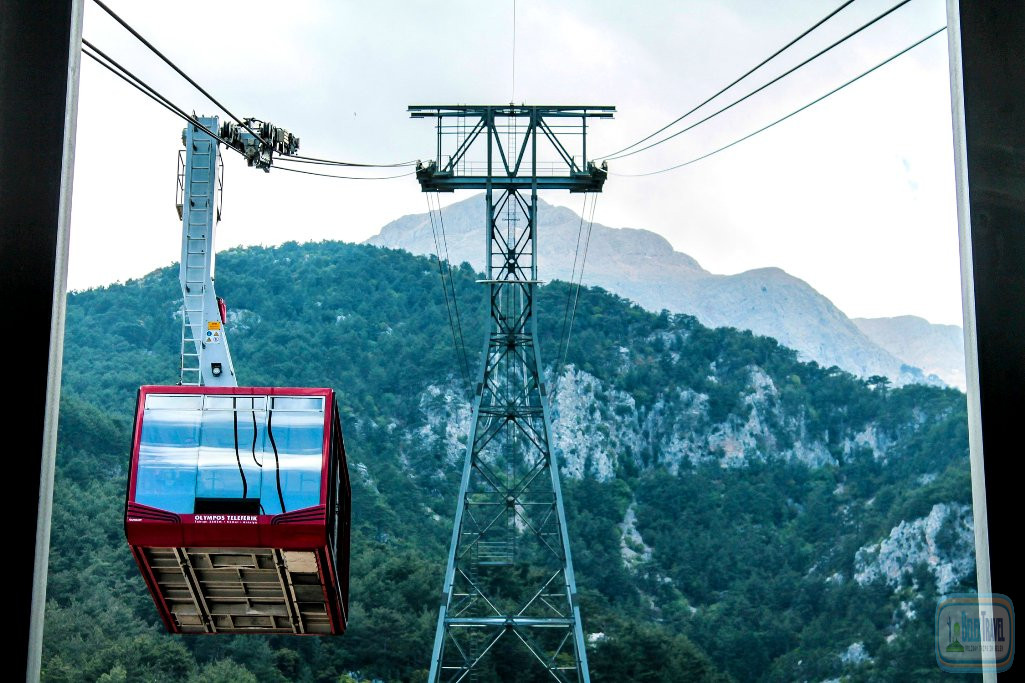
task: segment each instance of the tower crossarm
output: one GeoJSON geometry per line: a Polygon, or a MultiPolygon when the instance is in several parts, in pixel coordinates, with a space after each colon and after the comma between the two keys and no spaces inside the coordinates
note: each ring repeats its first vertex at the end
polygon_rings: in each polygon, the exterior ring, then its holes
{"type": "Polygon", "coordinates": [[[562,189],[572,192],[596,192],[601,190],[607,177],[607,164],[599,165],[587,158],[587,122],[592,119],[611,119],[616,109],[612,106],[585,106],[465,105],[431,106],[415,105],[408,108],[412,118],[432,118],[436,120],[436,154],[434,159],[423,160],[417,165],[416,174],[423,191],[450,192],[459,189],[484,189],[489,186],[497,190],[562,189]]]}

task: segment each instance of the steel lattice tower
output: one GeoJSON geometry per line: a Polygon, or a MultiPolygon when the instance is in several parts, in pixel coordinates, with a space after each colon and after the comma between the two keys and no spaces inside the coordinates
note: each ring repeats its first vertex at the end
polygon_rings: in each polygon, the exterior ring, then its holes
{"type": "Polygon", "coordinates": [[[474,393],[472,414],[430,669],[430,682],[471,681],[498,663],[485,658],[517,645],[522,656],[539,664],[546,679],[569,682],[590,682],[558,467],[553,453],[547,389],[542,376],[534,307],[537,280],[537,190],[564,189],[574,192],[600,192],[608,173],[587,160],[587,119],[613,117],[614,106],[508,106],[411,106],[411,117],[437,119],[437,159],[418,165],[417,176],[423,191],[448,192],[458,189],[484,189],[486,202],[486,278],[490,311],[481,365],[474,393]]]}

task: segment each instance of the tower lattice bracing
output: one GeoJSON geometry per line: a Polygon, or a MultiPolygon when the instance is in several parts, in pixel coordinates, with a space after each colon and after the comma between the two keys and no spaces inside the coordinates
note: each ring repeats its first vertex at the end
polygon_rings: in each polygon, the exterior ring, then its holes
{"type": "Polygon", "coordinates": [[[536,679],[575,682],[590,681],[558,466],[553,449],[547,387],[543,377],[534,307],[538,276],[537,196],[541,189],[562,189],[574,192],[600,192],[608,173],[587,160],[586,132],[589,118],[612,118],[614,107],[528,106],[410,106],[412,117],[437,119],[437,159],[418,165],[417,176],[424,191],[446,192],[461,189],[485,190],[486,278],[490,314],[481,363],[474,390],[473,407],[430,669],[430,681],[483,681],[536,670],[536,679]]]}

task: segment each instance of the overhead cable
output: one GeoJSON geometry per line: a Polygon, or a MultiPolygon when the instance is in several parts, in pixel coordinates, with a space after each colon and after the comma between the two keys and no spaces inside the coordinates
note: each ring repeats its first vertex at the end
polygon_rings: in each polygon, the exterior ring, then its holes
{"type": "Polygon", "coordinates": [[[248,123],[238,117],[222,104],[137,31],[111,9],[101,0],[93,0],[95,3],[138,40],[213,103],[259,140],[263,140],[263,137],[251,128],[248,123]]]}
{"type": "Polygon", "coordinates": [[[342,161],[319,158],[300,155],[289,155],[288,159],[297,163],[305,163],[340,166],[384,168],[413,166],[417,164],[417,160],[413,160],[402,162],[384,164],[370,163],[362,163],[342,161]]]}
{"type": "Polygon", "coordinates": [[[444,249],[452,297],[461,349],[461,353],[469,384],[470,369],[463,332],[463,328],[461,320],[461,316],[452,273],[452,264],[447,243],[447,237],[439,193],[434,192],[440,224],[442,237],[442,242],[444,249]]]}
{"type": "Polygon", "coordinates": [[[565,364],[567,357],[575,319],[587,258],[589,251],[589,244],[592,232],[594,221],[594,217],[598,195],[596,194],[592,202],[580,268],[578,273],[576,291],[570,317],[566,345],[563,358],[563,365],[565,364]]]}
{"type": "Polygon", "coordinates": [[[516,71],[516,32],[517,4],[516,0],[513,0],[512,23],[512,47],[511,62],[512,80],[510,104],[515,101],[516,71]]]}
{"type": "MultiPolygon", "coordinates": [[[[572,306],[566,330],[565,341],[562,357],[557,363],[552,392],[553,396],[557,396],[561,372],[567,361],[574,323],[582,287],[582,283],[594,220],[594,215],[598,196],[596,193],[592,201],[582,256],[575,286],[570,285],[573,292],[572,306]]],[[[579,233],[578,235],[578,249],[579,247],[579,233]]]]}
{"type": "Polygon", "coordinates": [[[573,299],[573,290],[580,253],[580,248],[584,227],[585,218],[587,214],[587,203],[591,193],[584,193],[583,204],[580,215],[573,262],[569,281],[570,285],[567,291],[566,301],[564,307],[564,312],[555,359],[556,379],[561,367],[561,360],[565,343],[570,311],[573,299]]]}
{"type": "Polygon", "coordinates": [[[93,45],[93,44],[83,37],[83,53],[145,95],[167,109],[172,113],[190,123],[236,152],[243,153],[234,147],[215,132],[210,130],[195,118],[191,116],[178,106],[93,45]]]}
{"type": "MultiPolygon", "coordinates": [[[[264,137],[255,131],[246,120],[241,119],[230,110],[171,60],[101,0],[93,0],[97,5],[152,52],[169,66],[179,75],[206,97],[216,106],[222,110],[240,126],[244,128],[258,140],[266,141],[264,137]]],[[[333,160],[319,159],[312,157],[297,157],[305,160],[322,162],[332,165],[362,167],[394,167],[415,165],[415,161],[392,164],[372,164],[333,160]]]]}
{"type": "Polygon", "coordinates": [[[754,90],[693,124],[661,139],[634,150],[620,154],[607,157],[606,160],[612,160],[627,157],[645,151],[687,132],[734,107],[798,70],[868,28],[911,1],[912,0],[903,0],[897,4],[815,54],[754,90]]]}
{"type": "MultiPolygon", "coordinates": [[[[278,164],[273,165],[274,169],[285,171],[314,176],[338,179],[353,180],[386,180],[412,176],[415,172],[411,171],[406,173],[394,175],[373,177],[367,176],[346,176],[331,174],[321,173],[292,168],[278,164]]],[[[278,162],[285,160],[279,157],[278,162]]]]}
{"type": "Polygon", "coordinates": [[[947,27],[942,27],[928,35],[850,80],[819,97],[814,100],[765,126],[710,152],[685,162],[655,171],[633,174],[613,173],[611,174],[620,177],[644,177],[663,173],[688,166],[730,148],[755,136],[809,108],[877,70],[944,31],[947,27]]]}
{"type": "MultiPolygon", "coordinates": [[[[243,152],[227,141],[216,132],[209,129],[194,116],[190,115],[183,109],[108,55],[84,37],[82,53],[169,111],[226,146],[229,149],[243,156],[243,152]]],[[[336,179],[355,180],[384,180],[412,176],[414,171],[397,175],[373,177],[361,176],[345,176],[313,172],[290,168],[280,165],[280,161],[293,161],[287,156],[280,156],[275,169],[336,179]]]]}
{"type": "MultiPolygon", "coordinates": [[[[855,0],[848,0],[838,7],[763,60],[730,83],[679,117],[645,137],[613,153],[603,156],[610,158],[639,145],[654,137],[695,112],[749,76],[812,32],[851,4],[855,0]]],[[[603,158],[601,155],[594,158],[603,158]]]]}
{"type": "Polygon", "coordinates": [[[438,229],[434,216],[434,208],[430,200],[430,193],[425,193],[425,198],[427,202],[429,220],[435,245],[435,251],[438,261],[439,275],[442,286],[448,320],[454,348],[462,377],[467,388],[472,387],[465,349],[465,344],[461,344],[461,328],[457,331],[452,301],[455,297],[455,291],[453,285],[450,294],[451,271],[449,270],[447,279],[445,266],[448,260],[442,258],[442,252],[441,241],[438,237],[438,229]]]}

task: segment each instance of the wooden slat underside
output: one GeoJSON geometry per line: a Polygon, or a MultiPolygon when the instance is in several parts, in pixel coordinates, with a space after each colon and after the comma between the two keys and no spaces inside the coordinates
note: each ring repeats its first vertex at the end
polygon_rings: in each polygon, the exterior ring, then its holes
{"type": "Polygon", "coordinates": [[[150,548],[142,548],[157,580],[159,591],[183,633],[288,633],[329,634],[331,630],[316,554],[311,552],[282,551],[270,548],[150,548]]]}

